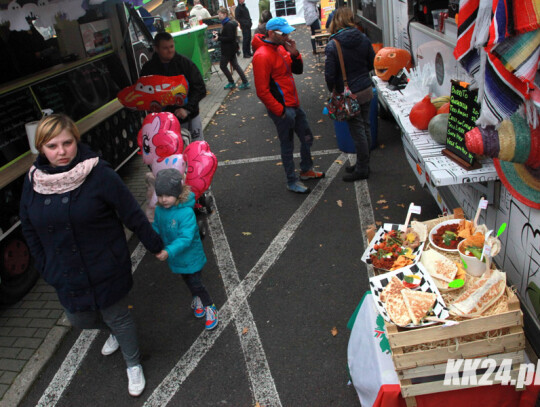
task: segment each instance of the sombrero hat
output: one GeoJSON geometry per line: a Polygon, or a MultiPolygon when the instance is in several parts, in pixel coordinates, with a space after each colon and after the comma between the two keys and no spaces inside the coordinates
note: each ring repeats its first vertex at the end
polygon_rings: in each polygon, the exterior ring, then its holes
{"type": "Polygon", "coordinates": [[[535,209],[540,209],[540,125],[535,129],[529,126],[526,119],[519,113],[514,113],[509,120],[503,121],[498,129],[492,126],[488,126],[484,128],[477,127],[465,134],[465,141],[467,149],[472,153],[492,157],[498,175],[501,181],[512,195],[519,201],[535,209]]]}

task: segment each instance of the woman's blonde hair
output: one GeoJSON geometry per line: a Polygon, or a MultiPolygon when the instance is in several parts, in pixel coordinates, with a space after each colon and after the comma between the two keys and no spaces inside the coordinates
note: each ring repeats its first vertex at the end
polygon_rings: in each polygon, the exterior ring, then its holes
{"type": "Polygon", "coordinates": [[[354,28],[355,26],[353,13],[351,9],[347,7],[339,7],[335,12],[333,17],[329,29],[331,34],[334,34],[340,30],[344,28],[352,27],[354,28]]]}
{"type": "Polygon", "coordinates": [[[72,134],[78,144],[80,141],[80,133],[75,123],[71,118],[64,114],[52,114],[41,119],[36,129],[35,146],[36,149],[41,152],[41,148],[52,139],[59,135],[64,130],[66,130],[72,134]]]}

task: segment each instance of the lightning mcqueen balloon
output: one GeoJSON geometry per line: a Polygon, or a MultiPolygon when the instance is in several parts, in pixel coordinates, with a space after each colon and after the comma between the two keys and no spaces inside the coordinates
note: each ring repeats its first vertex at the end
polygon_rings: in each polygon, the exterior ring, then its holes
{"type": "Polygon", "coordinates": [[[189,85],[184,75],[170,76],[151,75],[140,77],[135,84],[125,88],[119,92],[117,96],[122,105],[129,109],[156,112],[161,112],[162,108],[169,105],[183,106],[187,101],[189,85]]]}

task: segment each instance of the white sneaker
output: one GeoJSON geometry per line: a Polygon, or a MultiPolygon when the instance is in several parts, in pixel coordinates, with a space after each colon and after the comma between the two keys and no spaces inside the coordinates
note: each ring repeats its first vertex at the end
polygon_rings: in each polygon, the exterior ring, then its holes
{"type": "Polygon", "coordinates": [[[130,395],[136,397],[140,395],[143,391],[146,383],[142,367],[140,364],[135,366],[127,368],[127,372],[129,384],[128,385],[128,390],[130,395]]]}
{"type": "Polygon", "coordinates": [[[102,355],[107,356],[112,354],[119,349],[119,344],[116,338],[111,334],[104,344],[101,351],[102,355]]]}

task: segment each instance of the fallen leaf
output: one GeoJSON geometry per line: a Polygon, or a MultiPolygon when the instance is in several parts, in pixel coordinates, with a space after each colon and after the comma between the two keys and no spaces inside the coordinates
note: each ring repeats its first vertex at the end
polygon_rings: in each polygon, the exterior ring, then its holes
{"type": "Polygon", "coordinates": [[[246,236],[252,235],[252,233],[250,232],[242,232],[243,235],[246,236]]]}
{"type": "Polygon", "coordinates": [[[396,205],[403,208],[405,207],[405,204],[401,203],[396,205]]]}
{"type": "Polygon", "coordinates": [[[323,247],[323,244],[319,244],[320,247],[323,247]]]}
{"type": "Polygon", "coordinates": [[[415,186],[413,185],[409,185],[408,188],[409,190],[414,191],[415,191],[415,186]]]}
{"type": "Polygon", "coordinates": [[[242,335],[248,334],[247,333],[249,330],[249,328],[245,327],[244,327],[242,331],[242,335]]]}
{"type": "Polygon", "coordinates": [[[325,120],[321,119],[317,121],[317,123],[321,123],[325,120]]]}
{"type": "Polygon", "coordinates": [[[258,401],[254,407],[262,407],[259,403],[258,401]]]}
{"type": "Polygon", "coordinates": [[[381,198],[383,198],[385,196],[381,194],[380,197],[381,198]]]}
{"type": "Polygon", "coordinates": [[[228,149],[223,149],[218,151],[220,152],[220,153],[228,151],[228,149]]]}
{"type": "Polygon", "coordinates": [[[375,203],[379,204],[383,204],[388,202],[387,201],[383,199],[380,200],[375,203]]]}
{"type": "Polygon", "coordinates": [[[337,327],[334,326],[331,330],[331,333],[334,337],[337,336],[338,332],[337,327]]]}
{"type": "Polygon", "coordinates": [[[315,138],[317,140],[322,138],[322,136],[314,136],[314,140],[315,138]]]}
{"type": "Polygon", "coordinates": [[[384,144],[380,144],[379,147],[380,149],[384,149],[385,147],[385,145],[384,144]]]}
{"type": "Polygon", "coordinates": [[[341,165],[343,164],[343,161],[339,160],[335,160],[334,162],[341,165]]]}
{"type": "Polygon", "coordinates": [[[128,305],[128,309],[133,309],[133,305],[128,305]]]}
{"type": "Polygon", "coordinates": [[[243,142],[237,141],[233,142],[236,144],[240,144],[243,142]]]}
{"type": "Polygon", "coordinates": [[[387,220],[391,219],[387,216],[382,217],[387,220]]]}
{"type": "Polygon", "coordinates": [[[388,209],[389,207],[390,206],[386,205],[381,208],[382,209],[388,209]]]}
{"type": "Polygon", "coordinates": [[[282,164],[283,163],[279,162],[275,164],[278,166],[281,166],[282,164]]]}
{"type": "Polygon", "coordinates": [[[234,175],[237,176],[237,177],[241,175],[237,173],[237,174],[234,175]]]}
{"type": "Polygon", "coordinates": [[[341,207],[343,206],[343,201],[342,200],[338,200],[336,201],[338,206],[341,207]]]}

